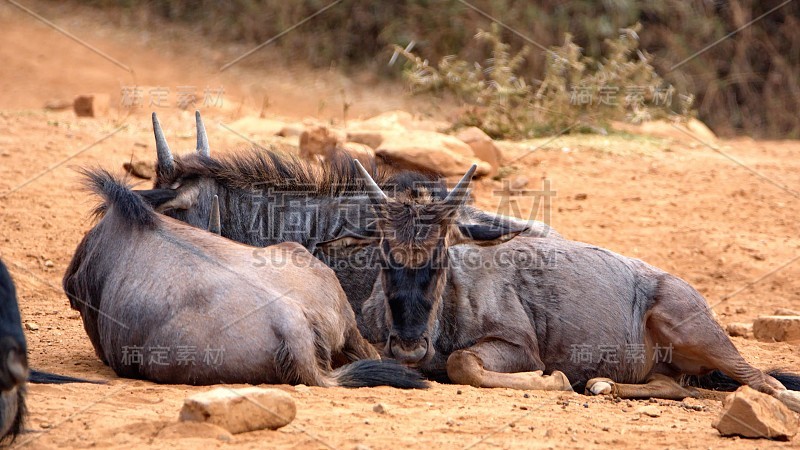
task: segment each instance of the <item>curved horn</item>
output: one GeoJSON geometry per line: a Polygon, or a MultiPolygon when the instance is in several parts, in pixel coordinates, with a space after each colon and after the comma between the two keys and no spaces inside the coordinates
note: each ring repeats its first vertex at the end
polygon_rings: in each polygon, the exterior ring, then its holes
{"type": "Polygon", "coordinates": [[[157,171],[161,174],[167,174],[173,171],[174,167],[174,161],[158,119],[157,114],[153,111],[152,116],[153,129],[155,137],[157,154],[157,171]]]}
{"type": "Polygon", "coordinates": [[[221,222],[219,202],[218,195],[214,195],[212,202],[210,215],[209,220],[208,231],[216,234],[221,236],[221,222]]]}
{"type": "Polygon", "coordinates": [[[195,112],[196,120],[197,147],[196,149],[198,153],[204,156],[210,156],[210,150],[207,136],[205,128],[199,110],[195,112]]]}
{"type": "Polygon", "coordinates": [[[477,168],[477,164],[473,164],[454,188],[450,192],[443,202],[455,206],[461,206],[466,200],[469,186],[473,176],[477,168]]]}
{"type": "Polygon", "coordinates": [[[360,174],[366,183],[367,189],[371,199],[375,203],[379,203],[387,201],[388,197],[384,191],[379,187],[372,177],[358,160],[353,160],[360,174]]]}

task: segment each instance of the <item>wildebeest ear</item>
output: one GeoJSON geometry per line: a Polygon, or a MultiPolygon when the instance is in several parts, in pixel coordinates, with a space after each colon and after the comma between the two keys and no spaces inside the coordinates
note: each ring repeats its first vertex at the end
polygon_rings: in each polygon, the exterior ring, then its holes
{"type": "Polygon", "coordinates": [[[178,193],[176,190],[168,189],[153,189],[151,190],[136,190],[135,192],[143,198],[149,205],[155,209],[157,209],[166,203],[173,200],[177,197],[178,193]]]}
{"type": "Polygon", "coordinates": [[[455,236],[450,245],[455,245],[463,243],[471,243],[483,246],[487,246],[496,245],[510,240],[528,229],[527,225],[508,224],[498,225],[476,224],[458,224],[455,236]]]}
{"type": "Polygon", "coordinates": [[[345,257],[375,242],[376,242],[371,232],[348,232],[336,238],[318,243],[315,247],[322,253],[329,256],[345,257]]]}

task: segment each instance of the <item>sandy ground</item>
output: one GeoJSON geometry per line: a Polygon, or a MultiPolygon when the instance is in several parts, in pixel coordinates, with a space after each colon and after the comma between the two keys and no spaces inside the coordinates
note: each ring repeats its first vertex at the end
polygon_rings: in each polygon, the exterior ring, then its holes
{"type": "MultiPolygon", "coordinates": [[[[18,286],[23,321],[37,323],[39,330],[27,332],[32,367],[70,375],[111,381],[106,385],[30,385],[28,428],[15,445],[21,448],[218,448],[466,448],[633,448],[790,447],[797,444],[720,438],[710,424],[722,408],[717,400],[657,401],[661,417],[649,417],[636,411],[647,402],[591,398],[576,394],[493,390],[435,384],[429,391],[407,392],[386,388],[348,390],[281,386],[298,400],[298,418],[284,429],[240,434],[229,440],[196,437],[191,430],[174,425],[184,397],[209,388],[161,385],[118,378],[95,357],[77,312],[71,311],[59,284],[76,244],[92,224],[88,214],[95,201],[79,190],[75,167],[100,166],[116,170],[128,159],[153,159],[148,104],[131,114],[115,111],[105,119],[78,119],[70,112],[47,112],[41,107],[48,101],[87,92],[106,92],[120,100],[121,87],[136,84],[155,86],[225,86],[225,106],[205,109],[213,149],[230,147],[231,135],[219,125],[263,106],[263,93],[269,92],[269,112],[295,120],[308,116],[339,120],[343,85],[353,117],[398,108],[431,110],[423,99],[406,99],[398,87],[359,83],[335,73],[286,68],[270,71],[245,65],[220,75],[214,69],[237,53],[232,49],[192,48],[173,34],[151,35],[106,23],[97,12],[32,2],[36,10],[134,69],[136,77],[7,4],[0,6],[0,164],[0,193],[11,192],[0,199],[0,256],[8,264],[18,286]],[[386,413],[372,411],[379,402],[386,413]]],[[[800,143],[755,141],[745,138],[714,143],[719,152],[688,138],[659,139],[630,136],[560,138],[504,145],[508,159],[525,155],[509,178],[527,176],[530,189],[539,189],[545,177],[554,191],[549,222],[568,238],[594,243],[649,262],[688,280],[710,301],[722,324],[749,320],[780,307],[800,309],[799,227],[796,216],[800,186],[800,143]]],[[[800,346],[733,338],[745,357],[758,367],[800,368],[800,346]]],[[[476,184],[477,202],[484,208],[529,215],[533,198],[513,197],[510,209],[500,193],[503,184],[486,180],[476,184]]],[[[162,113],[173,151],[192,147],[191,115],[163,107],[162,113]]]]}

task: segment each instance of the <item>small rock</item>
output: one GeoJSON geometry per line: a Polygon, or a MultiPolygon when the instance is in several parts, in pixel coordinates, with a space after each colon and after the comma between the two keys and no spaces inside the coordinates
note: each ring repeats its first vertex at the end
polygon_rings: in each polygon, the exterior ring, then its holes
{"type": "Polygon", "coordinates": [[[520,190],[524,189],[528,186],[530,181],[528,177],[520,175],[515,177],[511,180],[509,185],[510,189],[515,190],[520,190]]]}
{"type": "Polygon", "coordinates": [[[73,102],[73,110],[78,117],[101,117],[107,115],[109,110],[110,98],[109,94],[87,94],[77,96],[73,102]]]}
{"type": "Polygon", "coordinates": [[[738,307],[735,309],[735,313],[740,314],[746,313],[747,311],[747,309],[743,307],[738,307]]]}
{"type": "Polygon", "coordinates": [[[483,161],[487,162],[491,167],[490,175],[496,175],[502,162],[502,154],[492,139],[487,134],[477,127],[469,127],[459,131],[456,135],[457,138],[470,146],[473,151],[474,155],[483,161]]]}
{"type": "Polygon", "coordinates": [[[180,413],[180,421],[204,422],[218,425],[234,434],[264,429],[277,429],[290,423],[296,417],[296,406],[294,401],[288,393],[277,389],[267,389],[255,387],[237,389],[219,388],[187,397],[180,413]]]}
{"type": "Polygon", "coordinates": [[[755,338],[764,341],[791,341],[800,340],[800,315],[795,315],[791,316],[763,316],[756,319],[753,324],[753,334],[755,338]]]}
{"type": "Polygon", "coordinates": [[[380,403],[373,406],[373,411],[376,413],[380,414],[384,414],[387,412],[386,411],[385,407],[381,404],[380,403]]]}
{"type": "Polygon", "coordinates": [[[319,125],[308,126],[300,135],[299,140],[299,154],[302,158],[311,159],[317,155],[326,158],[344,141],[345,137],[341,134],[327,127],[319,125]]]}
{"type": "Polygon", "coordinates": [[[655,405],[647,405],[641,407],[636,410],[636,412],[646,415],[650,417],[659,417],[662,413],[660,409],[655,405]]]}
{"type": "Polygon", "coordinates": [[[729,335],[735,337],[747,337],[752,336],[753,330],[753,323],[742,323],[734,322],[736,323],[731,323],[726,326],[726,330],[729,335]]]}
{"type": "Polygon", "coordinates": [[[800,316],[800,311],[790,309],[786,308],[779,308],[775,311],[774,315],[777,316],[800,316]]]}
{"type": "Polygon", "coordinates": [[[48,268],[50,268],[54,267],[54,265],[53,261],[48,259],[44,261],[44,266],[48,268]]]}
{"type": "Polygon", "coordinates": [[[723,410],[721,414],[712,424],[722,436],[741,436],[751,438],[765,438],[781,440],[788,440],[797,433],[798,424],[793,412],[780,401],[773,397],[759,392],[747,386],[743,386],[723,400],[723,410]]]}
{"type": "Polygon", "coordinates": [[[38,426],[43,429],[48,429],[52,427],[52,426],[53,425],[48,422],[43,422],[38,426]]]}
{"type": "Polygon", "coordinates": [[[25,325],[26,330],[35,331],[39,329],[39,325],[34,322],[26,322],[25,325]]]}
{"type": "Polygon", "coordinates": [[[456,394],[459,395],[463,394],[461,393],[463,392],[459,389],[460,390],[457,390],[456,394]]]}
{"type": "Polygon", "coordinates": [[[130,174],[139,178],[146,179],[154,179],[156,175],[155,168],[155,164],[151,161],[135,161],[131,162],[126,162],[122,165],[126,172],[130,174]]]}
{"type": "Polygon", "coordinates": [[[422,131],[389,133],[376,150],[377,156],[387,163],[400,170],[428,170],[447,176],[463,176],[472,163],[477,163],[478,167],[475,174],[476,178],[486,175],[491,171],[491,166],[487,163],[476,158],[471,148],[466,144],[455,137],[435,132],[422,131]]]}
{"type": "Polygon", "coordinates": [[[588,194],[584,193],[579,193],[574,196],[575,200],[579,200],[580,201],[585,200],[588,198],[588,194]]]}
{"type": "Polygon", "coordinates": [[[364,444],[357,444],[354,448],[354,450],[371,450],[371,447],[368,446],[364,444]]]}
{"type": "Polygon", "coordinates": [[[73,101],[62,99],[54,99],[47,101],[44,107],[48,110],[57,111],[65,110],[70,109],[73,105],[73,101]]]}
{"type": "Polygon", "coordinates": [[[288,124],[280,129],[276,134],[277,136],[286,137],[291,137],[300,136],[304,130],[304,128],[302,125],[294,124],[288,124]]]}
{"type": "Polygon", "coordinates": [[[306,393],[310,393],[311,391],[311,389],[307,386],[303,384],[299,384],[295,386],[294,387],[294,388],[296,392],[305,394],[306,393]]]}

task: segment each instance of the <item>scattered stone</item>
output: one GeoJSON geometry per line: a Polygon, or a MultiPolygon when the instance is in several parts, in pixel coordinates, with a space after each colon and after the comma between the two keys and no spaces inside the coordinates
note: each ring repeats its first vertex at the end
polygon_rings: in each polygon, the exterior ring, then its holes
{"type": "Polygon", "coordinates": [[[747,386],[743,386],[723,400],[723,410],[721,414],[712,424],[723,436],[741,436],[751,438],[765,438],[781,440],[788,440],[797,433],[798,424],[793,412],[780,401],[773,397],[759,392],[747,386]]]}
{"type": "Polygon", "coordinates": [[[636,410],[636,412],[646,415],[650,417],[659,417],[662,413],[660,409],[655,405],[647,405],[641,407],[636,410]]]}
{"type": "Polygon", "coordinates": [[[327,158],[331,155],[343,140],[342,135],[324,126],[315,125],[307,127],[300,135],[299,140],[299,156],[306,159],[310,159],[318,155],[327,158]]]}
{"type": "Polygon", "coordinates": [[[277,389],[267,389],[255,387],[237,389],[219,388],[187,397],[180,413],[180,421],[204,422],[218,425],[234,434],[264,429],[277,429],[290,423],[296,417],[296,406],[294,401],[288,393],[277,389]]]}
{"type": "Polygon", "coordinates": [[[45,267],[50,268],[54,267],[54,264],[52,260],[50,260],[48,259],[44,261],[44,265],[45,267]]]}
{"type": "Polygon", "coordinates": [[[126,172],[130,174],[139,178],[146,179],[154,179],[156,175],[155,168],[155,164],[151,161],[135,161],[131,162],[126,162],[122,165],[126,172]]]}
{"type": "Polygon", "coordinates": [[[779,308],[775,311],[774,315],[777,316],[800,316],[800,311],[790,309],[786,308],[779,308]]]}
{"type": "Polygon", "coordinates": [[[311,389],[307,386],[303,384],[299,384],[295,386],[294,385],[294,390],[299,393],[303,393],[303,394],[312,392],[311,391],[311,389]]]}
{"type": "Polygon", "coordinates": [[[26,330],[35,331],[39,329],[39,325],[34,322],[26,322],[25,325],[26,330]]]}
{"type": "Polygon", "coordinates": [[[299,137],[304,130],[304,126],[297,124],[287,124],[276,133],[277,136],[286,137],[299,137]]]}
{"type": "Polygon", "coordinates": [[[277,120],[248,116],[235,121],[225,126],[247,137],[258,137],[260,138],[277,135],[287,124],[277,120]]]}
{"type": "Polygon", "coordinates": [[[502,162],[502,153],[491,138],[487,134],[477,127],[469,127],[459,131],[455,136],[459,139],[470,146],[475,156],[489,164],[491,168],[489,175],[493,175],[497,174],[502,162]]]}
{"type": "Polygon", "coordinates": [[[364,444],[357,444],[354,448],[354,450],[371,450],[371,447],[368,446],[364,444]]]}
{"type": "Polygon", "coordinates": [[[379,403],[373,406],[373,411],[376,413],[381,414],[385,414],[386,412],[385,406],[379,403]]]}
{"type": "Polygon", "coordinates": [[[101,117],[107,115],[109,111],[110,97],[108,94],[87,94],[77,96],[73,102],[73,110],[78,117],[101,117]]]}
{"type": "Polygon", "coordinates": [[[73,107],[73,101],[62,99],[54,99],[47,101],[44,107],[48,110],[57,111],[65,110],[69,109],[73,107]]]}
{"type": "Polygon", "coordinates": [[[48,429],[52,427],[52,426],[53,425],[48,422],[43,422],[40,424],[40,428],[44,429],[48,429]]]}
{"type": "Polygon", "coordinates": [[[384,130],[348,130],[347,135],[347,141],[366,145],[373,149],[377,149],[384,140],[387,135],[392,134],[392,132],[388,132],[384,130]]]}
{"type": "Polygon", "coordinates": [[[727,325],[726,330],[729,335],[733,337],[748,337],[752,336],[753,332],[753,323],[743,323],[735,322],[727,325]]]}
{"type": "Polygon", "coordinates": [[[233,435],[227,430],[217,425],[211,423],[195,422],[178,422],[166,426],[157,433],[156,438],[163,439],[205,438],[216,439],[227,442],[233,440],[233,435]]]}
{"type": "Polygon", "coordinates": [[[377,156],[387,163],[399,169],[426,170],[440,173],[446,176],[462,176],[472,163],[478,163],[478,168],[475,175],[478,177],[486,175],[491,171],[491,166],[487,163],[476,158],[468,145],[454,137],[436,132],[418,131],[410,133],[396,133],[387,135],[376,151],[377,156]]]}
{"type": "Polygon", "coordinates": [[[588,198],[588,194],[584,193],[577,193],[574,198],[579,201],[585,200],[588,198]]]}
{"type": "Polygon", "coordinates": [[[463,394],[461,393],[463,392],[459,389],[460,390],[457,390],[456,394],[459,395],[463,394]]]}
{"type": "Polygon", "coordinates": [[[520,175],[515,177],[510,181],[509,186],[511,190],[520,190],[524,189],[528,186],[530,181],[528,177],[520,175]]]}
{"type": "Polygon", "coordinates": [[[755,338],[764,341],[791,341],[800,340],[800,315],[784,316],[763,316],[756,319],[753,324],[753,334],[755,338]]]}
{"type": "Polygon", "coordinates": [[[743,314],[747,312],[747,309],[743,307],[738,307],[735,309],[735,313],[739,314],[743,314]]]}

